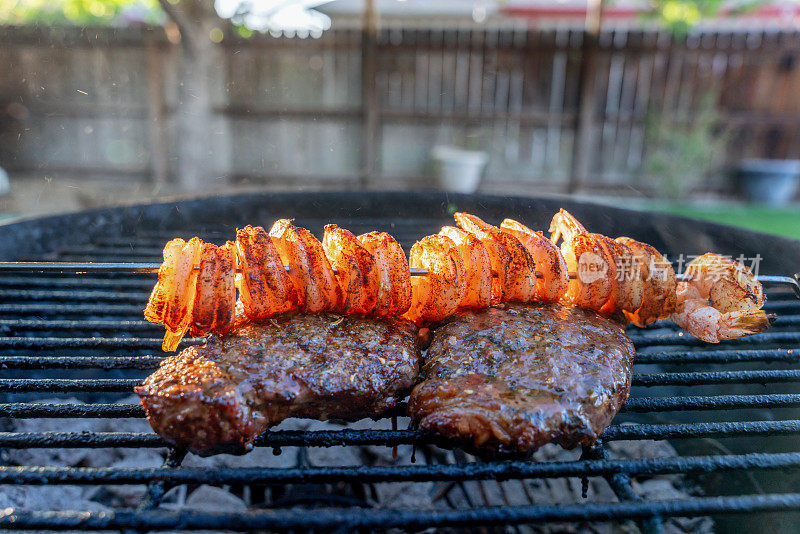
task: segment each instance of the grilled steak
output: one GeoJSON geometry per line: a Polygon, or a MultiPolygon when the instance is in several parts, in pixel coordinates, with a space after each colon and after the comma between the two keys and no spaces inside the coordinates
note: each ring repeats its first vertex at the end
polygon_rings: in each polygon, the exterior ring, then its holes
{"type": "Polygon", "coordinates": [[[580,308],[547,303],[513,304],[455,315],[437,328],[421,369],[425,380],[413,390],[409,403],[410,415],[422,431],[435,435],[443,441],[459,445],[482,456],[527,455],[548,442],[556,442],[567,448],[593,443],[625,403],[630,389],[632,364],[636,353],[621,325],[580,308]]]}
{"type": "Polygon", "coordinates": [[[250,449],[255,438],[267,428],[289,417],[356,420],[380,415],[404,397],[416,381],[420,356],[415,327],[406,321],[320,314],[306,315],[291,313],[241,328],[231,334],[212,338],[203,346],[192,346],[169,358],[137,390],[153,429],[172,444],[188,447],[202,456],[218,452],[244,452],[250,449]]]}

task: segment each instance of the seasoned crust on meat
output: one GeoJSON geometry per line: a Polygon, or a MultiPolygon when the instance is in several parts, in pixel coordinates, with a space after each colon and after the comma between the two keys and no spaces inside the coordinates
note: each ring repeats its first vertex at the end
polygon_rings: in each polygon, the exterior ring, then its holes
{"type": "Polygon", "coordinates": [[[422,369],[425,380],[414,389],[409,400],[409,414],[422,431],[486,457],[503,455],[526,456],[548,442],[556,442],[567,448],[593,443],[624,404],[629,392],[635,350],[620,324],[577,307],[546,303],[508,305],[455,315],[436,329],[422,369]]]}
{"type": "Polygon", "coordinates": [[[354,420],[379,416],[402,400],[417,380],[420,354],[414,325],[404,320],[316,314],[287,313],[263,322],[254,323],[222,337],[212,337],[204,346],[192,346],[169,358],[136,391],[141,398],[149,420],[155,431],[172,444],[187,447],[203,456],[217,452],[244,452],[252,448],[253,440],[267,428],[289,417],[354,420]]]}

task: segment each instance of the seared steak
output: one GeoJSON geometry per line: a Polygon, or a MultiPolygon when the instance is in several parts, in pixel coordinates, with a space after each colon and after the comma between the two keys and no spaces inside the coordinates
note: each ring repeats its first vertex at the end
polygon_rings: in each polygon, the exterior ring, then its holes
{"type": "Polygon", "coordinates": [[[155,431],[172,444],[183,446],[203,455],[219,452],[243,452],[252,448],[253,440],[267,428],[289,417],[354,420],[379,416],[405,396],[417,380],[420,355],[415,327],[407,321],[321,314],[307,315],[288,313],[260,323],[254,323],[222,337],[212,337],[204,346],[192,346],[169,358],[136,391],[141,398],[149,420],[155,431]]]}
{"type": "Polygon", "coordinates": [[[409,412],[419,429],[445,442],[459,445],[482,456],[514,455],[526,456],[548,442],[556,442],[567,448],[593,443],[608,425],[627,399],[631,382],[631,368],[636,353],[621,324],[576,307],[545,303],[511,304],[455,315],[436,329],[421,371],[425,380],[414,389],[409,400],[409,412]]]}

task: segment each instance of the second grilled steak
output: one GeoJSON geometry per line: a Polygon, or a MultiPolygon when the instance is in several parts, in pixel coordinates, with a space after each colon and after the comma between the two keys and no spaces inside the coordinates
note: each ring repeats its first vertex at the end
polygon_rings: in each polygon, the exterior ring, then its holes
{"type": "Polygon", "coordinates": [[[192,346],[169,358],[137,390],[154,430],[171,443],[204,455],[220,452],[243,452],[252,447],[253,440],[267,428],[289,417],[354,420],[379,416],[404,397],[416,381],[420,356],[415,327],[407,321],[321,314],[306,315],[291,313],[241,328],[231,334],[212,338],[204,346],[192,346]]]}
{"type": "Polygon", "coordinates": [[[482,456],[510,455],[525,456],[551,441],[569,448],[594,442],[624,404],[628,396],[635,350],[620,324],[576,307],[545,303],[530,304],[514,304],[457,314],[436,329],[422,369],[425,380],[414,389],[409,401],[409,413],[421,430],[449,443],[458,444],[482,456]]]}

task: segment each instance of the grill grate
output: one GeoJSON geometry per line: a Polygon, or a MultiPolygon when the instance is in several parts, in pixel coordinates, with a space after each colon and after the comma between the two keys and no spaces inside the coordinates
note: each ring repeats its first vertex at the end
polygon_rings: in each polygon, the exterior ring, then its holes
{"type": "MultiPolygon", "coordinates": [[[[100,468],[0,466],[0,484],[63,484],[96,485],[145,484],[149,487],[136,510],[42,512],[10,510],[0,513],[0,529],[246,529],[363,528],[499,525],[551,522],[640,519],[645,530],[660,531],[663,517],[800,510],[800,492],[709,496],[667,501],[641,500],[632,487],[636,479],[661,474],[704,474],[759,473],[800,469],[800,447],[784,444],[767,452],[758,439],[800,435],[800,392],[800,305],[790,292],[770,288],[767,308],[780,315],[769,332],[717,347],[702,344],[665,324],[629,333],[638,350],[631,399],[596,447],[586,450],[580,460],[564,462],[476,462],[378,467],[212,468],[182,467],[183,452],[170,450],[161,468],[100,468]],[[506,480],[600,476],[608,481],[620,502],[486,507],[419,512],[415,510],[373,509],[327,506],[311,513],[285,508],[232,513],[176,512],[157,508],[167,489],[180,484],[299,484],[506,480]],[[745,440],[745,451],[634,460],[607,460],[603,443],[626,440],[696,440],[705,438],[745,440]]],[[[0,280],[0,418],[144,418],[139,404],[109,402],[130,390],[161,361],[161,328],[141,320],[141,311],[153,282],[152,275],[82,275],[17,274],[0,280]],[[86,404],[34,402],[43,394],[70,394],[86,404]]],[[[0,432],[1,449],[65,448],[163,448],[167,446],[156,434],[139,432],[0,432]]],[[[272,431],[258,438],[258,447],[326,447],[366,445],[427,445],[427,439],[412,430],[342,430],[334,431],[272,431]]],[[[63,261],[160,261],[160,245],[174,234],[166,231],[127,236],[100,236],[88,244],[65,249],[48,259],[63,261]]],[[[407,248],[422,233],[438,229],[441,219],[407,220],[387,229],[385,220],[364,218],[349,226],[356,231],[381,227],[393,232],[407,248]]],[[[178,233],[222,239],[231,235],[227,228],[206,228],[178,233]]],[[[300,221],[316,229],[322,225],[300,221]]]]}

